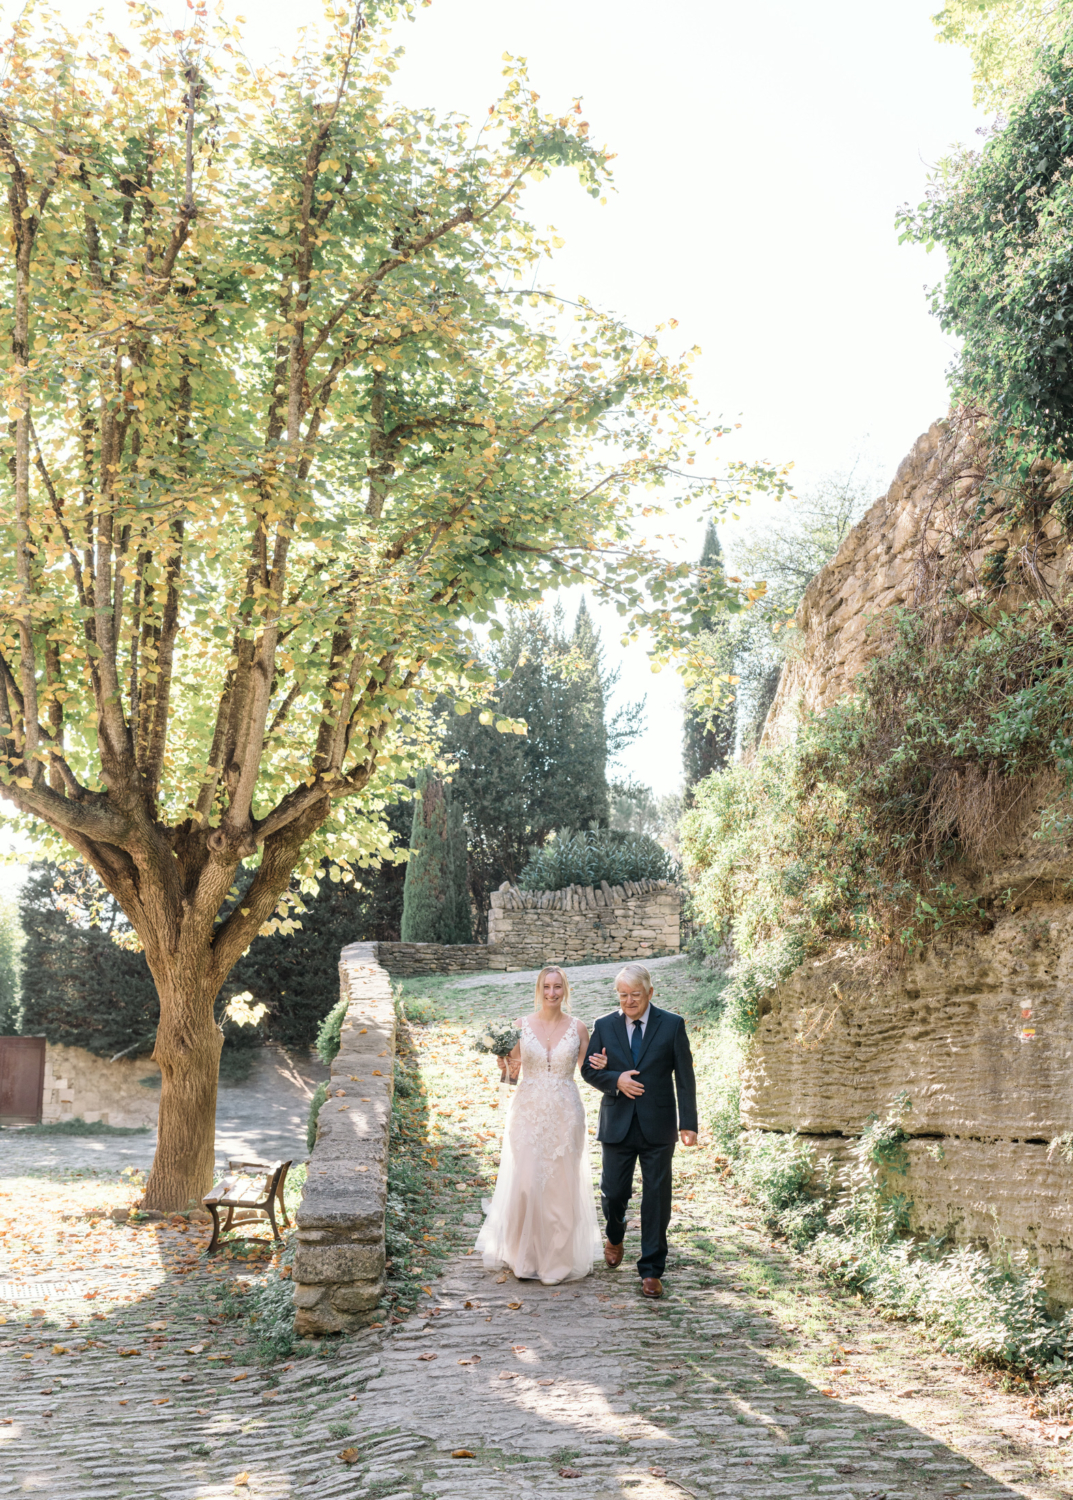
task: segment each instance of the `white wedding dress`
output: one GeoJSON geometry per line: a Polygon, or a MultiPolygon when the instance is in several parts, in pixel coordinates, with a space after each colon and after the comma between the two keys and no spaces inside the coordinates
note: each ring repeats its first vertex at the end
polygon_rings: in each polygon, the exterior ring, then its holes
{"type": "Polygon", "coordinates": [[[585,1112],[575,1078],[581,1036],[574,1018],[550,1052],[541,1043],[527,1019],[522,1023],[520,1043],[522,1070],[506,1120],[500,1167],[489,1212],[475,1244],[488,1270],[509,1267],[517,1277],[537,1279],[549,1285],[590,1275],[594,1259],[602,1247],[591,1180],[585,1112]]]}

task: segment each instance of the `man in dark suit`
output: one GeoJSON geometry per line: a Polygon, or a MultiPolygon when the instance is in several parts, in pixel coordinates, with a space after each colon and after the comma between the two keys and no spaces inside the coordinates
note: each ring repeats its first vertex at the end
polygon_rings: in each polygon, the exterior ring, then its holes
{"type": "Polygon", "coordinates": [[[686,1146],[697,1145],[696,1087],[690,1048],[682,1017],[651,1005],[653,986],[648,971],[639,964],[627,964],[615,980],[620,1010],[596,1020],[582,1073],[586,1081],[603,1093],[598,1132],[603,1158],[601,1182],[602,1207],[606,1222],[605,1261],[613,1269],[622,1262],[627,1210],[637,1161],[642,1165],[641,1254],[637,1264],[645,1297],[660,1298],[668,1249],[667,1234],[672,1202],[671,1169],[677,1137],[686,1146]]]}

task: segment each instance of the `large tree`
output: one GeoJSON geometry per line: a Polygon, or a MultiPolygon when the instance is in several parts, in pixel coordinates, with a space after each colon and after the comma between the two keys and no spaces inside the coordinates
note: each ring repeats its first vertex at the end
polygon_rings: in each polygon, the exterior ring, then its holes
{"type": "MultiPolygon", "coordinates": [[[[1065,36],[1035,53],[1030,88],[1015,94],[1007,115],[978,152],[964,150],[942,161],[931,178],[927,198],[916,210],[905,209],[900,216],[904,237],[945,251],[948,264],[944,277],[931,291],[931,304],[944,330],[960,339],[960,349],[951,373],[954,396],[968,408],[981,411],[1016,459],[1008,474],[1000,475],[993,461],[988,490],[1025,482],[1033,489],[1032,464],[1041,454],[1067,462],[1073,455],[1073,283],[1070,248],[1073,231],[1073,11],[1064,6],[1065,36]]],[[[1067,497],[1064,514],[1068,525],[1072,517],[1067,497]]]]}
{"type": "MultiPolygon", "coordinates": [[[[525,182],[568,163],[598,197],[607,162],[577,110],[546,116],[517,66],[479,131],[387,100],[394,59],[364,20],[330,8],[282,72],[250,70],[237,35],[196,7],[186,31],[167,29],[147,6],[127,41],[99,31],[72,36],[51,13],[25,9],[13,27],[0,78],[0,167],[7,184],[8,232],[3,245],[4,541],[0,575],[0,788],[36,831],[75,848],[117,900],[139,937],[161,1001],[155,1055],[163,1074],[158,1145],[144,1200],[153,1209],[183,1208],[211,1184],[220,1033],[212,1002],[235,962],[276,912],[296,869],[309,880],[323,857],[364,858],[387,840],[378,815],[399,781],[429,757],[417,689],[465,697],[482,675],[462,626],[502,599],[533,600],[549,585],[588,576],[637,611],[664,631],[696,595],[684,572],[631,543],[631,523],[664,484],[713,496],[716,484],[685,466],[712,431],[696,419],[683,365],[586,303],[569,308],[525,293],[534,260],[551,248],[519,215],[525,182]],[[243,864],[255,871],[240,903],[226,901],[243,864]]],[[[763,469],[731,474],[731,482],[782,483],[763,469]]]]}
{"type": "Polygon", "coordinates": [[[534,846],[541,846],[554,829],[608,825],[610,813],[607,765],[640,731],[641,704],[628,704],[608,719],[606,703],[618,675],[606,669],[598,633],[583,600],[572,631],[567,629],[560,611],[517,611],[509,613],[502,638],[486,652],[486,662],[495,683],[492,704],[501,724],[524,722],[529,728],[524,736],[497,732],[491,711],[452,717],[445,736],[445,749],[458,766],[452,788],[464,808],[468,839],[470,889],[483,922],[490,893],[505,880],[517,882],[534,846]]]}

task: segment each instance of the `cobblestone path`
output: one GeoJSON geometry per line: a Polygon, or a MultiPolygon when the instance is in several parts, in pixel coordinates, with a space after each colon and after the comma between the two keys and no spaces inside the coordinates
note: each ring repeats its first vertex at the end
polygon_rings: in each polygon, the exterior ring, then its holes
{"type": "MultiPolygon", "coordinates": [[[[924,1500],[945,1495],[974,1500],[1070,1493],[1045,1472],[1045,1446],[1031,1436],[1023,1402],[984,1390],[978,1376],[936,1363],[911,1334],[881,1324],[858,1306],[828,1298],[831,1318],[846,1339],[837,1358],[859,1393],[823,1396],[780,1311],[822,1294],[802,1266],[778,1295],[762,1296],[732,1279],[683,1271],[668,1276],[668,1297],[658,1306],[640,1300],[634,1272],[601,1270],[586,1282],[556,1289],[497,1277],[459,1254],[418,1315],[280,1367],[243,1366],[241,1347],[222,1330],[216,1365],[184,1352],[192,1332],[147,1307],[120,1329],[99,1327],[91,1344],[70,1334],[14,1333],[2,1343],[1,1486],[7,1493],[92,1500],[120,1497],[376,1497],[381,1500],[573,1493],[590,1497],[823,1496],[924,1500]]],[[[764,1263],[777,1266],[781,1252],[765,1249],[764,1263]]]]}
{"type": "MultiPolygon", "coordinates": [[[[238,1244],[208,1265],[200,1255],[206,1231],[187,1223],[120,1224],[119,1188],[100,1179],[8,1181],[8,1273],[82,1277],[35,1312],[24,1302],[0,1307],[0,1496],[40,1495],[61,1500],[334,1500],[456,1500],[571,1494],[591,1499],[675,1500],[678,1496],[858,1500],[1056,1500],[1073,1495],[1070,1423],[1038,1420],[1032,1393],[941,1356],[913,1326],[885,1322],[860,1302],[827,1290],[809,1263],[771,1240],[704,1150],[676,1153],[672,1254],[661,1304],[643,1302],[633,1268],[639,1233],[631,1225],[623,1268],[553,1289],[487,1273],[471,1254],[482,1194],[494,1173],[502,1110],[485,1060],[466,1051],[464,1032],[476,1012],[506,1009],[502,989],[436,989],[441,1021],[413,1031],[406,1056],[428,1089],[428,1139],[471,1152],[467,1171],[438,1169],[411,1223],[406,1317],[274,1364],[256,1362],[257,1331],[228,1292],[230,1282],[253,1286],[265,1275],[271,1248],[238,1244]]],[[[586,1016],[606,1007],[606,976],[576,989],[586,1016]]],[[[668,966],[659,987],[686,1004],[685,982],[668,966]]]]}

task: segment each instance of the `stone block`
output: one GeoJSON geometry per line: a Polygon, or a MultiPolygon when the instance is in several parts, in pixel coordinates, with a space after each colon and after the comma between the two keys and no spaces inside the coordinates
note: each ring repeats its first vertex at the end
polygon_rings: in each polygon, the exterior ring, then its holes
{"type": "Polygon", "coordinates": [[[323,1299],[327,1299],[326,1289],[321,1286],[296,1285],[294,1290],[293,1301],[296,1308],[303,1310],[313,1309],[323,1299]]]}
{"type": "Polygon", "coordinates": [[[333,1308],[337,1313],[351,1314],[375,1308],[384,1294],[385,1288],[383,1280],[367,1285],[355,1285],[337,1286],[331,1291],[330,1300],[333,1308]]]}
{"type": "Polygon", "coordinates": [[[380,1277],[384,1264],[384,1244],[342,1244],[310,1246],[300,1243],[295,1257],[293,1274],[296,1283],[316,1285],[345,1282],[366,1281],[380,1277]]]}

